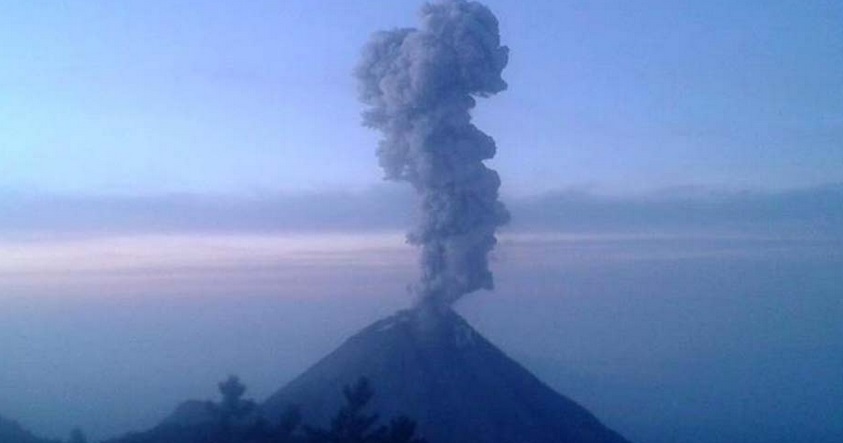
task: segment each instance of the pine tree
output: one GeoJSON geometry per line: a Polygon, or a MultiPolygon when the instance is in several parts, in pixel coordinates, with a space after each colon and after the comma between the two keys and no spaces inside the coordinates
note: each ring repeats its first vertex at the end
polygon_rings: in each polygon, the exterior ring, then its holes
{"type": "Polygon", "coordinates": [[[302,420],[302,416],[298,407],[290,407],[281,416],[277,426],[274,429],[272,443],[292,443],[299,442],[298,433],[302,420]]]}
{"type": "Polygon", "coordinates": [[[214,440],[220,443],[233,443],[241,440],[240,435],[245,431],[243,422],[254,410],[256,406],[254,402],[250,400],[241,399],[246,390],[246,388],[235,375],[231,375],[224,381],[219,383],[218,386],[222,399],[220,404],[209,403],[208,408],[212,415],[215,416],[216,428],[214,440]]]}
{"type": "Polygon", "coordinates": [[[381,443],[426,443],[426,440],[416,436],[416,422],[405,416],[401,416],[392,420],[385,433],[384,439],[381,443]]]}
{"type": "Polygon", "coordinates": [[[300,443],[303,441],[299,433],[301,422],[301,413],[297,407],[289,407],[281,416],[278,421],[274,426],[265,418],[259,418],[254,423],[244,434],[244,440],[249,443],[300,443]]]}
{"type": "Polygon", "coordinates": [[[389,426],[376,426],[379,418],[378,414],[366,414],[366,408],[374,396],[374,392],[367,378],[361,378],[353,385],[343,388],[345,403],[331,422],[330,428],[326,430],[311,428],[306,428],[310,443],[427,443],[422,439],[416,437],[416,423],[410,419],[402,416],[392,420],[389,426]]]}

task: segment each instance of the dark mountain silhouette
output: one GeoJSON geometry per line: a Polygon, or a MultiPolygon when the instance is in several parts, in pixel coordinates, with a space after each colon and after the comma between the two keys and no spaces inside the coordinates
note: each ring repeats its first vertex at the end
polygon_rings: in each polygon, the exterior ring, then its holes
{"type": "MultiPolygon", "coordinates": [[[[429,443],[417,435],[417,425],[412,419],[403,416],[393,418],[387,422],[380,422],[378,414],[368,410],[374,392],[368,380],[363,378],[343,389],[344,404],[336,413],[327,427],[320,427],[302,423],[300,410],[291,407],[273,421],[261,416],[254,402],[243,397],[246,387],[233,375],[218,385],[222,398],[220,402],[204,402],[201,406],[195,402],[185,402],[187,415],[175,414],[154,428],[140,432],[134,432],[102,443],[429,443]]],[[[71,439],[70,443],[84,443],[71,439]]]]}
{"type": "Polygon", "coordinates": [[[469,324],[453,311],[409,310],[377,322],[350,338],[337,349],[261,404],[262,414],[268,418],[278,417],[290,406],[299,406],[305,422],[321,426],[326,424],[341,405],[337,393],[361,377],[370,379],[378,393],[372,401],[372,409],[386,419],[403,414],[417,421],[420,432],[431,443],[629,443],[624,438],[604,426],[587,410],[554,391],[476,332],[469,324]]]}
{"type": "Polygon", "coordinates": [[[210,421],[213,419],[208,409],[207,401],[193,400],[187,400],[178,405],[174,411],[159,424],[167,426],[169,425],[190,426],[199,425],[210,421]]]}
{"type": "Polygon", "coordinates": [[[24,428],[17,422],[0,416],[0,443],[60,443],[56,440],[45,439],[36,436],[24,428]]]}

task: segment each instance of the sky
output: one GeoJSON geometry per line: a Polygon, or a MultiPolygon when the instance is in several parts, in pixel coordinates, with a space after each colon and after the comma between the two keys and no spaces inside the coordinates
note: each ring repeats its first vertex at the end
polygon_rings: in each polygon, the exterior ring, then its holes
{"type": "MultiPolygon", "coordinates": [[[[0,80],[3,90],[0,189],[68,194],[247,193],[364,189],[378,183],[382,175],[372,157],[378,134],[362,127],[352,72],[367,36],[375,30],[415,25],[416,1],[334,1],[288,1],[218,2],[200,7],[189,1],[131,2],[4,2],[0,80]]],[[[499,155],[492,163],[502,174],[505,193],[517,195],[580,187],[610,193],[651,190],[679,186],[707,186],[731,189],[787,189],[843,181],[843,128],[843,35],[840,8],[836,1],[788,2],[562,2],[546,1],[492,1],[487,4],[500,16],[503,40],[511,49],[511,61],[504,75],[511,89],[477,106],[477,124],[499,142],[499,155]]]]}
{"type": "MultiPolygon", "coordinates": [[[[417,1],[255,1],[245,2],[139,1],[0,2],[0,356],[0,412],[47,436],[65,437],[75,425],[97,439],[152,426],[186,398],[211,398],[217,382],[233,371],[241,375],[255,398],[263,399],[360,328],[413,302],[406,285],[416,279],[416,252],[403,238],[414,217],[415,196],[406,184],[384,182],[375,154],[379,134],[362,126],[353,69],[371,32],[416,24],[417,1]]],[[[492,256],[497,290],[471,294],[456,307],[476,328],[558,390],[575,399],[634,442],[838,441],[843,429],[840,409],[843,344],[843,141],[843,7],[836,1],[585,2],[489,0],[511,54],[503,75],[510,89],[477,103],[474,122],[497,141],[498,155],[487,163],[501,174],[503,199],[513,216],[492,256]]]]}

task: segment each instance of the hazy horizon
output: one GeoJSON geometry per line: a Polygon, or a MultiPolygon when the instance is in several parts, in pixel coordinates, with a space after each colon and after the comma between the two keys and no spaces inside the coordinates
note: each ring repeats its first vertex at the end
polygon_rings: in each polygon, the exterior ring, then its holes
{"type": "MultiPolygon", "coordinates": [[[[812,435],[812,441],[833,441],[842,420],[834,405],[843,388],[835,371],[843,351],[840,296],[843,237],[824,223],[836,228],[839,216],[774,223],[769,215],[759,220],[727,218],[704,225],[672,219],[662,204],[656,212],[631,211],[631,215],[652,219],[662,229],[616,231],[617,225],[596,223],[591,231],[536,221],[503,233],[493,259],[497,289],[470,295],[456,307],[482,333],[556,389],[584,405],[608,425],[635,441],[769,441],[774,436],[812,435]]],[[[407,287],[415,275],[415,253],[397,229],[279,230],[190,231],[183,226],[173,232],[123,231],[1,243],[0,282],[4,304],[0,350],[7,358],[0,370],[0,412],[46,435],[63,436],[79,425],[94,438],[153,426],[183,400],[214,398],[216,382],[232,372],[241,376],[254,399],[263,399],[368,323],[414,303],[407,287]]],[[[620,204],[605,219],[630,217],[630,208],[620,204]]]]}

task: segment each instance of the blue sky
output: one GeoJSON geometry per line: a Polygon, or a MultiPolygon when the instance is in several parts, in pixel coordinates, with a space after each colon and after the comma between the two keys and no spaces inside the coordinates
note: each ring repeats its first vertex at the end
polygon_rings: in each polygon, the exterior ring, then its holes
{"type": "MultiPolygon", "coordinates": [[[[416,1],[216,2],[198,7],[194,1],[149,2],[6,2],[0,8],[7,24],[0,31],[4,54],[0,59],[0,132],[0,189],[69,194],[154,194],[178,192],[238,194],[363,189],[379,182],[381,176],[374,154],[378,134],[361,127],[351,70],[368,35],[375,30],[415,24],[416,1]]],[[[732,189],[784,189],[843,182],[843,12],[836,2],[628,2],[489,1],[489,5],[501,19],[503,41],[511,47],[511,63],[503,73],[511,89],[478,105],[476,123],[498,140],[499,155],[492,163],[503,175],[503,193],[520,195],[572,188],[609,193],[638,192],[687,185],[732,189]]]]}

